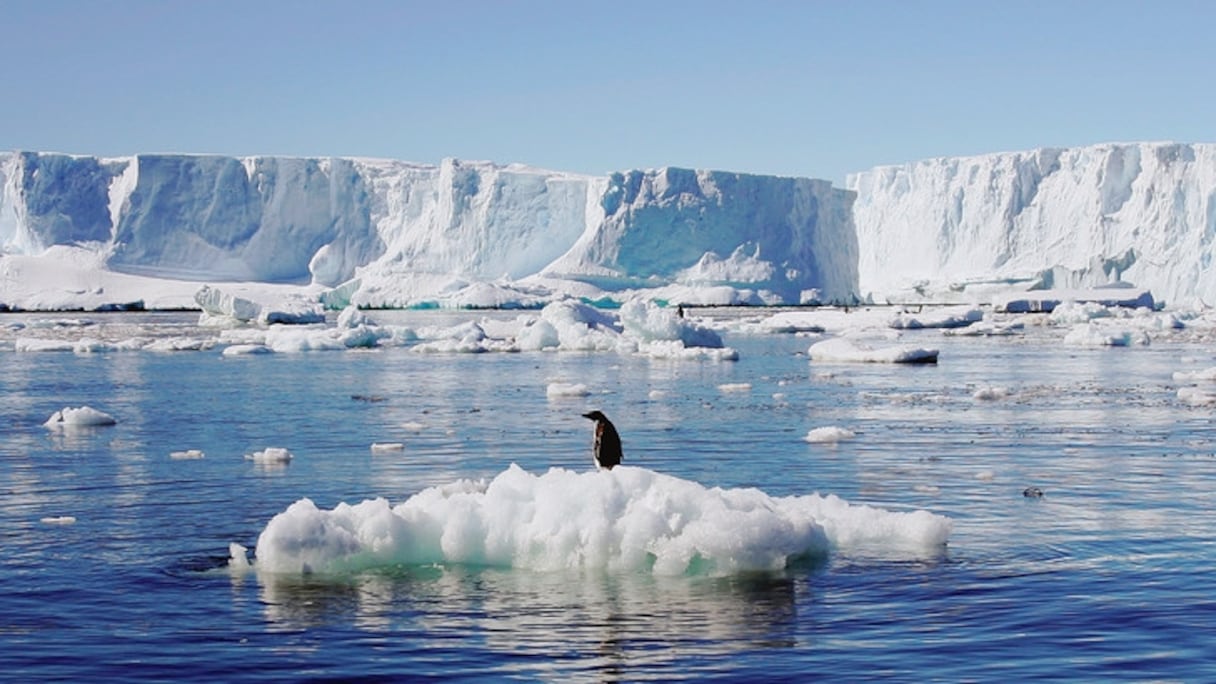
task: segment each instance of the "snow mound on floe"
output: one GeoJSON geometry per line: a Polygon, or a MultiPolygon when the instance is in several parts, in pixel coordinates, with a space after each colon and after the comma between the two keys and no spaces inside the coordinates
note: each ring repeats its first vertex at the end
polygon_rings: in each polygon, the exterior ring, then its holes
{"type": "MultiPolygon", "coordinates": [[[[657,575],[710,574],[779,569],[799,558],[824,554],[834,549],[866,549],[905,556],[938,553],[952,530],[950,519],[924,511],[892,512],[846,502],[834,496],[807,495],[775,498],[755,488],[717,489],[642,468],[621,466],[609,471],[575,472],[558,468],[536,476],[513,464],[489,482],[464,480],[425,489],[395,507],[382,497],[320,510],[310,499],[300,499],[269,522],[257,540],[255,569],[266,573],[343,573],[387,566],[444,563],[540,570],[585,569],[652,572],[657,575]]],[[[230,566],[241,569],[249,564],[242,548],[234,543],[230,566]]]]}

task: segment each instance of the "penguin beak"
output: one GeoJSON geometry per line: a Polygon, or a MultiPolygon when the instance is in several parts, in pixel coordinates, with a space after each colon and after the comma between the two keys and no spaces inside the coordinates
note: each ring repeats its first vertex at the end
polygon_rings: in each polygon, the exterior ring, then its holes
{"type": "Polygon", "coordinates": [[[581,414],[583,418],[584,417],[593,420],[595,420],[594,414],[590,413],[581,414]]]}

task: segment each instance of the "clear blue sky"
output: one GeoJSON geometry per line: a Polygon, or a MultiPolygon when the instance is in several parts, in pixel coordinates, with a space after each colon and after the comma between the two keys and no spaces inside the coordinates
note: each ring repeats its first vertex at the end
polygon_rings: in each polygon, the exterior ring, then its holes
{"type": "Polygon", "coordinates": [[[464,0],[319,2],[314,0],[0,0],[0,148],[112,155],[152,152],[384,157],[434,163],[445,157],[527,163],[545,168],[588,173],[672,165],[843,180],[848,172],[924,158],[1115,141],[1162,140],[1211,143],[1216,122],[1216,3],[1104,0],[921,2],[811,1],[464,0]]]}

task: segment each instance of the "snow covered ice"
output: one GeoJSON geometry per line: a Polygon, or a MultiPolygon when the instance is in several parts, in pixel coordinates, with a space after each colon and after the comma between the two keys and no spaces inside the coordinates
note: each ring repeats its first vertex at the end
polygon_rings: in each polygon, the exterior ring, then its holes
{"type": "MultiPolygon", "coordinates": [[[[940,553],[953,527],[950,519],[924,511],[896,512],[850,504],[832,495],[772,497],[759,490],[708,488],[700,484],[637,467],[619,466],[610,471],[578,472],[555,468],[537,476],[513,465],[488,481],[461,480],[423,490],[395,507],[382,497],[325,510],[302,498],[274,517],[258,537],[253,568],[264,573],[347,573],[379,567],[441,563],[539,570],[589,569],[653,573],[657,575],[726,574],[750,570],[772,570],[837,549],[880,549],[893,557],[925,557],[940,553]]],[[[245,548],[233,543],[230,566],[237,570],[250,567],[245,548]]]]}
{"type": "Polygon", "coordinates": [[[75,407],[66,407],[54,413],[44,424],[47,428],[77,428],[111,426],[117,424],[117,420],[111,415],[88,406],[75,407]]]}
{"type": "Polygon", "coordinates": [[[1216,272],[1210,267],[1214,248],[1209,237],[1213,219],[1208,199],[1216,188],[1216,144],[1130,143],[934,159],[852,173],[845,184],[857,194],[854,212],[858,235],[858,274],[863,296],[872,295],[876,301],[972,296],[980,298],[1011,289],[1091,288],[1119,281],[1130,282],[1174,306],[1216,302],[1216,272]]]}
{"type": "Polygon", "coordinates": [[[864,343],[841,337],[835,337],[815,343],[808,349],[808,354],[813,361],[855,363],[886,363],[907,364],[936,363],[940,352],[936,349],[902,345],[874,348],[864,343]]]}
{"type": "Polygon", "coordinates": [[[805,442],[819,444],[834,444],[838,442],[855,438],[856,434],[851,430],[838,426],[825,426],[810,430],[804,438],[805,442]]]}
{"type": "Polygon", "coordinates": [[[853,260],[835,258],[855,252],[849,193],[823,181],[668,168],[591,177],[512,165],[446,160],[437,166],[385,160],[147,155],[110,159],[19,151],[0,156],[0,303],[25,309],[96,308],[107,303],[136,301],[150,309],[205,305],[248,320],[261,313],[241,302],[192,301],[201,283],[252,282],[289,286],[323,299],[329,306],[404,307],[425,305],[485,307],[538,306],[563,295],[630,298],[634,289],[678,294],[685,287],[699,303],[798,303],[804,291],[814,291],[827,302],[847,298],[857,289],[853,260]],[[31,278],[49,258],[73,269],[53,282],[31,278]]]}
{"type": "Polygon", "coordinates": [[[292,295],[337,310],[351,303],[364,307],[536,308],[565,297],[620,303],[636,298],[705,305],[952,301],[991,304],[1013,311],[1048,311],[1059,301],[1119,298],[1123,306],[1188,306],[1216,300],[1207,198],[1216,190],[1216,144],[1128,143],[939,159],[858,171],[839,190],[826,181],[668,168],[588,176],[507,164],[445,160],[436,166],[391,160],[159,155],[101,158],[32,152],[0,153],[0,305],[28,310],[211,308],[246,319],[307,320],[308,306],[277,306],[292,295]],[[205,283],[246,302],[195,299],[205,283]]]}

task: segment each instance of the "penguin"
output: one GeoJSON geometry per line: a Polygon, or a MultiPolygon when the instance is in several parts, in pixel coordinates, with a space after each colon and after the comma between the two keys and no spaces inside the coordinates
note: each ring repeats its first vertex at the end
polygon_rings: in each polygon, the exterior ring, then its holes
{"type": "Polygon", "coordinates": [[[620,438],[614,426],[602,412],[596,410],[581,415],[586,418],[595,421],[594,438],[594,459],[597,469],[611,469],[622,461],[622,450],[620,438]]]}

